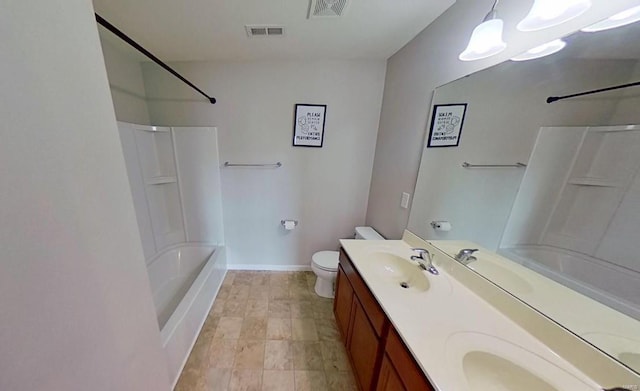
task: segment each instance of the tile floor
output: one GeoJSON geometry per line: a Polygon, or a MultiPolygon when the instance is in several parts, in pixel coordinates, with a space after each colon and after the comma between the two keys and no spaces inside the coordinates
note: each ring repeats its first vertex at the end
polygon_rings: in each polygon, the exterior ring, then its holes
{"type": "Polygon", "coordinates": [[[175,391],[230,391],[234,390],[315,391],[344,391],[357,390],[345,350],[340,339],[333,314],[333,300],[318,297],[313,290],[315,275],[311,272],[277,272],[229,271],[179,380],[175,391]]]}

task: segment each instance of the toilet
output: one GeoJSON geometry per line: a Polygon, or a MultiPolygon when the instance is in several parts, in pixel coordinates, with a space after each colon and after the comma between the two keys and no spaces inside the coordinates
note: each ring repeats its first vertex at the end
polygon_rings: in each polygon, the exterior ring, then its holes
{"type": "MultiPolygon", "coordinates": [[[[334,285],[337,274],[339,259],[339,251],[320,251],[313,254],[312,259],[311,268],[317,277],[315,287],[315,291],[318,296],[329,298],[334,298],[334,285]]],[[[385,240],[380,234],[370,227],[355,227],[355,239],[368,240],[385,240]]]]}

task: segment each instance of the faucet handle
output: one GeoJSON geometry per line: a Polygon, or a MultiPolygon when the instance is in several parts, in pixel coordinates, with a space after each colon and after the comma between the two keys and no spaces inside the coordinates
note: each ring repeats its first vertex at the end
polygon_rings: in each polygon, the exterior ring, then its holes
{"type": "Polygon", "coordinates": [[[420,255],[412,255],[410,260],[418,261],[420,268],[429,272],[434,275],[438,275],[439,274],[438,270],[434,267],[431,253],[427,249],[421,248],[413,248],[411,249],[420,255]],[[426,254],[428,258],[424,259],[424,254],[426,254]],[[423,264],[422,261],[426,261],[427,265],[423,264]]]}
{"type": "Polygon", "coordinates": [[[466,256],[464,255],[469,256],[473,254],[473,253],[478,251],[478,249],[463,249],[461,250],[460,250],[457,256],[459,257],[466,256]]]}

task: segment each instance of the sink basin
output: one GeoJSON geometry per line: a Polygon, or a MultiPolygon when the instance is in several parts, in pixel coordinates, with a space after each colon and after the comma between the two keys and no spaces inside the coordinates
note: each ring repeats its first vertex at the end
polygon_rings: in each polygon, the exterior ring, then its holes
{"type": "Polygon", "coordinates": [[[525,369],[508,360],[490,353],[479,351],[473,351],[466,354],[463,358],[463,368],[465,376],[470,385],[473,390],[523,390],[526,383],[526,389],[542,391],[556,391],[557,389],[544,380],[525,369]]]}
{"type": "Polygon", "coordinates": [[[598,389],[596,384],[592,383],[589,379],[580,379],[556,364],[520,346],[509,342],[503,339],[485,334],[472,332],[463,332],[451,335],[446,343],[446,354],[448,362],[456,373],[455,376],[464,381],[467,390],[476,391],[554,391],[598,389]]]}
{"type": "Polygon", "coordinates": [[[493,262],[484,260],[478,260],[469,264],[468,267],[500,287],[511,293],[518,294],[523,294],[532,292],[533,288],[527,281],[514,272],[493,262]]]}
{"type": "Polygon", "coordinates": [[[382,280],[387,281],[401,289],[422,292],[427,291],[430,287],[429,280],[417,264],[395,254],[384,252],[373,252],[368,256],[367,263],[371,266],[371,270],[382,280]]]}

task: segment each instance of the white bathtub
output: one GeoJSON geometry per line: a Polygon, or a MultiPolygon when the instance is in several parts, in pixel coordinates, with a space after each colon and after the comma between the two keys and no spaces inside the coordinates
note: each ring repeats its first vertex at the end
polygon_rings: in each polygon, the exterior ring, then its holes
{"type": "Polygon", "coordinates": [[[500,249],[499,253],[539,273],[636,319],[640,320],[640,273],[629,270],[586,255],[549,246],[522,246],[518,247],[500,249]]]}
{"type": "Polygon", "coordinates": [[[165,352],[169,374],[174,386],[186,361],[226,274],[226,261],[223,247],[189,244],[183,244],[171,247],[159,254],[150,261],[147,268],[159,325],[163,348],[165,352]]]}

